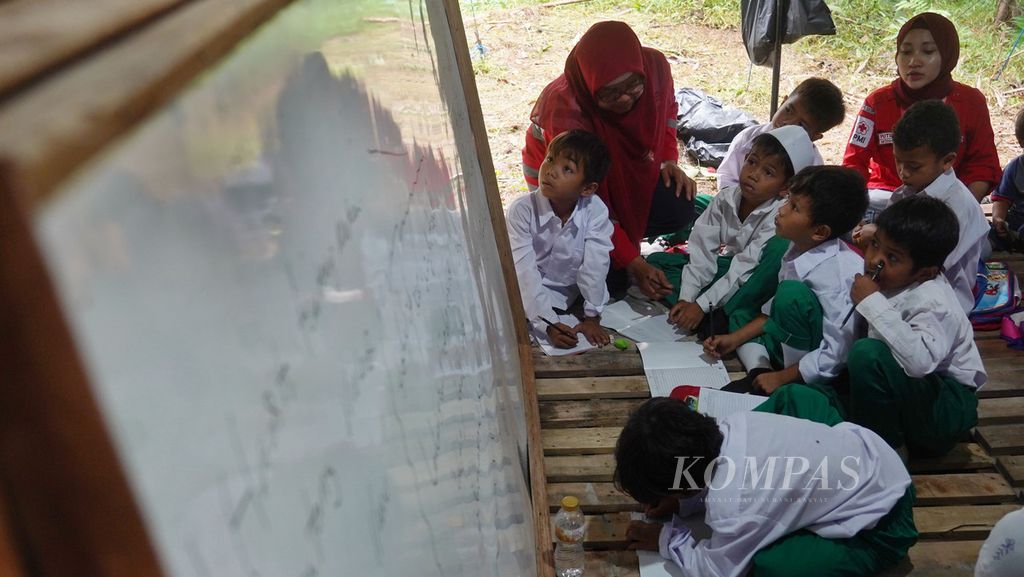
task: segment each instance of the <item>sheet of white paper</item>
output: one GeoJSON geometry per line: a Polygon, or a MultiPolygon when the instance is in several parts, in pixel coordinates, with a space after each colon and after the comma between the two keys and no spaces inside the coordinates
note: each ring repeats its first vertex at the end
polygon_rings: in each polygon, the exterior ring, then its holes
{"type": "Polygon", "coordinates": [[[698,411],[709,416],[720,418],[739,412],[750,411],[765,401],[766,397],[754,395],[736,393],[705,388],[701,390],[698,401],[698,411]]]}
{"type": "Polygon", "coordinates": [[[629,296],[605,307],[601,314],[601,325],[618,331],[646,318],[667,313],[665,307],[657,303],[635,299],[629,296]]]}
{"type": "Polygon", "coordinates": [[[668,322],[667,314],[662,314],[645,318],[622,329],[616,329],[621,334],[635,341],[652,343],[665,342],[677,342],[685,340],[692,340],[692,335],[685,330],[668,322]]]}
{"type": "MultiPolygon", "coordinates": [[[[556,348],[549,340],[545,331],[531,330],[533,336],[544,353],[549,356],[565,356],[577,354],[597,348],[596,346],[591,344],[582,333],[577,333],[578,343],[575,347],[568,349],[556,348]]],[[[571,315],[559,315],[559,321],[564,324],[570,327],[576,326],[579,322],[577,318],[571,315]]]]}
{"type": "Polygon", "coordinates": [[[637,554],[640,572],[640,577],[685,577],[680,568],[673,562],[662,558],[658,552],[639,550],[637,554]]]}
{"type": "Polygon", "coordinates": [[[704,354],[702,345],[695,342],[640,342],[637,346],[641,354],[645,373],[652,396],[669,396],[673,388],[682,385],[691,385],[715,389],[720,388],[729,382],[728,372],[721,361],[704,354]]]}

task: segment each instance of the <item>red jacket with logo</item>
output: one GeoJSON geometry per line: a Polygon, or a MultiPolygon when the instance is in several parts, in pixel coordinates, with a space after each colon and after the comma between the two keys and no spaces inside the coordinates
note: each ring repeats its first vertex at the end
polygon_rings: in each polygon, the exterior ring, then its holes
{"type": "MultiPolygon", "coordinates": [[[[894,190],[903,184],[896,171],[892,142],[892,128],[905,110],[898,104],[891,84],[873,91],[866,99],[854,123],[844,156],[843,165],[856,169],[866,178],[868,189],[894,190]]],[[[994,188],[999,182],[1002,175],[985,97],[979,90],[954,81],[952,90],[943,101],[957,112],[962,134],[962,138],[953,167],[957,176],[966,185],[976,181],[988,181],[994,188]]]]}

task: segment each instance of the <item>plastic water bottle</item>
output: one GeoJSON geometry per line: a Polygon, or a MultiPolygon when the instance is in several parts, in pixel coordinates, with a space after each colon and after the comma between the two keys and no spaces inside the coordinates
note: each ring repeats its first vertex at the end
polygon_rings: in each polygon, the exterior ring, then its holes
{"type": "Polygon", "coordinates": [[[573,496],[564,496],[561,502],[561,507],[555,517],[555,547],[554,556],[555,572],[557,577],[579,577],[583,575],[584,567],[584,552],[583,545],[585,533],[585,521],[577,498],[573,496]]]}

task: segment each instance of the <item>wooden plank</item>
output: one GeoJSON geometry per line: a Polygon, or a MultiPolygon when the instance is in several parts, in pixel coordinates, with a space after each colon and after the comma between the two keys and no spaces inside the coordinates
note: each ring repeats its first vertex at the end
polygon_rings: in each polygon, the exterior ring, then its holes
{"type": "Polygon", "coordinates": [[[533,358],[536,377],[541,378],[558,377],[562,378],[573,377],[596,377],[629,376],[643,375],[642,363],[639,353],[634,350],[620,351],[611,346],[600,349],[592,350],[582,355],[559,357],[551,357],[544,354],[535,347],[533,358]]]}
{"type": "Polygon", "coordinates": [[[996,459],[997,467],[1008,480],[1012,487],[1024,487],[1024,456],[1001,456],[996,459]]]}
{"type": "Polygon", "coordinates": [[[86,2],[71,0],[14,0],[0,4],[0,97],[22,84],[51,70],[55,67],[129,30],[182,4],[184,0],[93,0],[86,2]]]}
{"type": "Polygon", "coordinates": [[[546,429],[581,427],[605,427],[612,426],[621,427],[625,425],[631,412],[647,399],[601,399],[595,400],[540,402],[540,414],[541,426],[546,429]]]}
{"type": "Polygon", "coordinates": [[[914,520],[922,539],[960,540],[985,539],[996,522],[1006,514],[1021,508],[1015,504],[1000,504],[996,505],[979,505],[924,507],[915,507],[914,512],[914,520]]]}
{"type": "Polygon", "coordinates": [[[610,454],[597,454],[593,455],[551,456],[544,458],[544,466],[548,483],[565,482],[612,482],[615,465],[614,456],[610,454]]]}
{"type": "Polygon", "coordinates": [[[916,505],[921,506],[1003,503],[1015,501],[1016,494],[1004,478],[999,473],[968,473],[964,474],[918,475],[912,477],[917,492],[916,505]]]}
{"type": "MultiPolygon", "coordinates": [[[[631,376],[643,376],[642,361],[639,352],[633,349],[623,351],[610,347],[589,351],[580,355],[557,357],[546,356],[539,348],[534,347],[534,362],[537,378],[565,378],[631,376]]],[[[724,360],[727,371],[733,373],[744,372],[743,367],[736,358],[724,360]]]]}
{"type": "Polygon", "coordinates": [[[1024,423],[1024,397],[1010,397],[1012,398],[994,399],[980,399],[978,409],[978,425],[983,425],[1009,424],[1024,423]]]}
{"type": "Polygon", "coordinates": [[[593,482],[573,483],[553,483],[549,482],[547,488],[548,501],[552,511],[557,511],[557,505],[564,496],[570,495],[575,496],[579,499],[582,510],[588,514],[635,511],[642,510],[642,506],[626,494],[621,492],[611,482],[597,483],[593,482]]]}
{"type": "Polygon", "coordinates": [[[63,73],[20,92],[18,97],[0,106],[0,162],[8,165],[10,179],[26,206],[33,207],[73,171],[118,137],[138,125],[139,121],[171,100],[181,89],[292,0],[194,0],[137,33],[118,40],[101,52],[63,73]]]}
{"type": "Polygon", "coordinates": [[[613,452],[615,444],[622,429],[621,427],[594,427],[582,429],[558,429],[541,431],[541,440],[545,455],[575,455],[609,453],[613,452]]]}
{"type": "Polygon", "coordinates": [[[1024,363],[1013,359],[1009,360],[1005,359],[996,360],[988,359],[983,359],[988,377],[986,384],[978,392],[979,398],[1000,398],[1020,396],[1024,396],[1024,363]]]}
{"type": "Polygon", "coordinates": [[[537,379],[537,386],[539,401],[629,398],[647,398],[651,396],[645,376],[640,376],[611,377],[552,378],[544,379],[537,379]]]}
{"type": "Polygon", "coordinates": [[[946,455],[938,458],[918,459],[911,459],[907,466],[911,473],[962,472],[989,469],[993,466],[993,459],[987,455],[982,447],[975,443],[959,443],[946,455]]]}
{"type": "MultiPolygon", "coordinates": [[[[584,547],[588,549],[624,549],[626,544],[626,530],[630,521],[628,513],[610,513],[606,514],[585,515],[585,534],[584,547]]],[[[552,533],[554,522],[552,518],[552,533]]]]}
{"type": "Polygon", "coordinates": [[[973,569],[983,540],[973,541],[921,541],[911,548],[908,555],[909,559],[902,562],[895,567],[881,573],[878,577],[892,577],[903,576],[911,574],[915,577],[973,577],[973,569]]]}
{"type": "Polygon", "coordinates": [[[611,551],[586,551],[585,556],[585,567],[584,574],[588,577],[640,577],[637,554],[633,551],[613,550],[611,551]]]}
{"type": "Polygon", "coordinates": [[[1001,455],[1024,454],[1024,424],[1014,424],[1010,425],[997,425],[980,427],[976,429],[979,441],[989,454],[994,456],[1001,455]]]}
{"type": "Polygon", "coordinates": [[[990,359],[1008,359],[1015,360],[1019,363],[1024,363],[1024,352],[1008,347],[1006,342],[1001,339],[997,340],[977,340],[976,344],[982,357],[986,361],[990,359]]]}

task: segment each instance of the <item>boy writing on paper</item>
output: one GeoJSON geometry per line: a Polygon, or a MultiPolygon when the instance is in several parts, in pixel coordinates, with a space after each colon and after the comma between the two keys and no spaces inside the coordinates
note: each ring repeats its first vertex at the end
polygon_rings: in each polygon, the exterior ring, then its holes
{"type": "Polygon", "coordinates": [[[945,275],[940,274],[943,264],[958,244],[957,216],[943,201],[921,194],[895,202],[876,219],[877,228],[865,253],[865,271],[881,270],[874,281],[868,274],[858,274],[850,292],[857,311],[867,321],[868,337],[854,342],[848,358],[850,378],[850,420],[874,430],[902,455],[940,456],[948,452],[960,437],[977,424],[977,390],[986,382],[986,375],[970,323],[945,275]]]}
{"type": "MultiPolygon", "coordinates": [[[[892,140],[897,172],[903,184],[891,194],[889,205],[909,196],[922,194],[944,201],[956,215],[960,240],[942,265],[942,272],[949,281],[965,314],[969,314],[975,305],[974,291],[979,262],[986,245],[990,227],[979,204],[969,189],[957,177],[952,168],[962,138],[956,112],[942,101],[928,100],[912,105],[894,126],[892,140]]],[[[867,224],[854,231],[854,240],[864,249],[869,245],[875,226],[867,224]]]]}
{"type": "Polygon", "coordinates": [[[751,389],[767,394],[787,383],[826,384],[844,369],[846,356],[855,338],[853,322],[843,323],[851,308],[850,289],[856,274],[864,269],[863,258],[840,238],[854,227],[868,206],[868,197],[864,179],[855,170],[833,166],[816,166],[804,169],[790,181],[788,198],[779,210],[775,222],[777,236],[790,241],[790,246],[782,259],[775,296],[755,319],[730,334],[710,337],[704,343],[705,352],[717,358],[736,350],[748,373],[744,380],[727,385],[727,390],[747,392],[751,389]]]}
{"type": "Polygon", "coordinates": [[[626,532],[631,548],[658,551],[662,557],[675,563],[687,577],[738,577],[752,572],[759,577],[818,577],[822,575],[873,575],[901,560],[918,538],[912,511],[914,492],[910,477],[897,454],[875,432],[844,422],[823,394],[807,387],[788,384],[751,412],[741,412],[717,419],[691,411],[683,401],[669,397],[650,399],[634,412],[623,429],[615,449],[615,481],[619,488],[647,507],[647,517],[673,516],[667,524],[633,521],[626,532]],[[681,518],[702,511],[711,536],[698,542],[681,518]]]}
{"type": "Polygon", "coordinates": [[[689,331],[696,331],[713,308],[723,309],[733,323],[745,324],[774,292],[780,259],[788,243],[783,239],[775,239],[775,217],[783,201],[791,176],[813,163],[813,147],[806,131],[798,126],[783,126],[756,137],[741,170],[740,184],[717,194],[695,223],[689,238],[689,257],[680,259],[681,255],[658,253],[649,256],[650,263],[666,268],[666,275],[673,283],[679,298],[667,297],[674,305],[669,313],[669,320],[689,331]]]}
{"type": "Polygon", "coordinates": [[[534,330],[545,333],[551,343],[560,348],[571,348],[577,345],[576,333],[581,333],[592,345],[603,346],[611,340],[600,324],[600,315],[609,298],[606,283],[610,260],[612,226],[606,205],[594,194],[609,168],[610,160],[606,147],[594,134],[581,130],[569,130],[555,137],[548,146],[546,156],[540,167],[538,190],[513,200],[506,213],[511,249],[526,314],[534,330]],[[560,322],[556,309],[567,310],[582,295],[584,319],[573,327],[560,322]]]}

